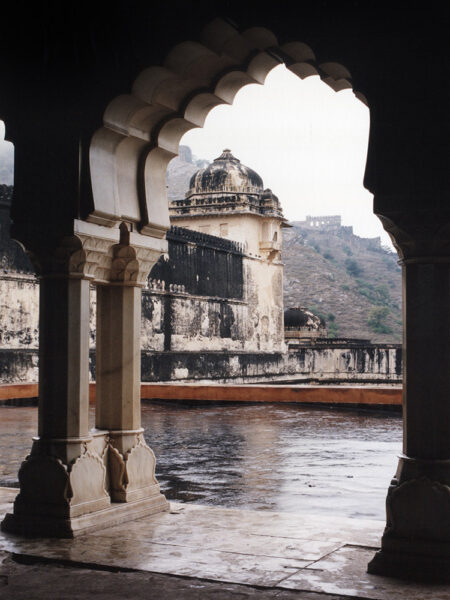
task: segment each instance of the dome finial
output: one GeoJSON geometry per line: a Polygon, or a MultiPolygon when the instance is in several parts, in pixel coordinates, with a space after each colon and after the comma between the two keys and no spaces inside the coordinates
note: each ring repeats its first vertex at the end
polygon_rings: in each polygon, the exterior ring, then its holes
{"type": "Polygon", "coordinates": [[[238,163],[241,161],[235,157],[234,157],[230,149],[227,148],[223,150],[221,155],[217,158],[216,158],[214,162],[217,161],[221,160],[225,160],[238,163]]]}

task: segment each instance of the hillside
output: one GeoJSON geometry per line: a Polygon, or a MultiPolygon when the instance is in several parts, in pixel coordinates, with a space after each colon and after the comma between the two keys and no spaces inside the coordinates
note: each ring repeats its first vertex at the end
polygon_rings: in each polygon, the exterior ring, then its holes
{"type": "Polygon", "coordinates": [[[349,227],[320,228],[309,227],[303,222],[292,222],[293,227],[284,231],[283,260],[285,264],[284,295],[285,307],[298,306],[308,306],[325,318],[330,336],[337,337],[359,337],[378,342],[401,342],[402,329],[401,312],[401,270],[397,263],[397,255],[382,248],[378,239],[361,238],[353,234],[349,227]]]}

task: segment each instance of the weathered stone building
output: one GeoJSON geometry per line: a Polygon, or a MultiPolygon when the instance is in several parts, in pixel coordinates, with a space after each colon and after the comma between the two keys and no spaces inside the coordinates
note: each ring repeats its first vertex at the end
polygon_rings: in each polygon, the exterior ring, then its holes
{"type": "Polygon", "coordinates": [[[0,262],[1,266],[0,277],[0,382],[7,383],[18,381],[36,381],[38,372],[39,318],[39,300],[38,281],[29,259],[19,244],[11,239],[9,234],[10,224],[10,213],[12,190],[12,186],[0,185],[0,262]]]}
{"type": "MultiPolygon", "coordinates": [[[[148,288],[143,290],[142,317],[142,381],[217,382],[247,383],[276,381],[385,383],[401,381],[401,349],[399,345],[372,344],[367,340],[327,339],[325,328],[320,318],[308,311],[303,325],[290,326],[288,309],[287,330],[278,312],[273,328],[278,327],[273,337],[269,337],[266,329],[258,327],[262,320],[258,312],[258,291],[252,271],[255,261],[264,279],[264,266],[269,270],[271,265],[244,252],[245,244],[184,228],[172,226],[167,235],[169,256],[160,258],[151,271],[148,288]],[[290,349],[283,340],[283,334],[287,336],[290,349]]],[[[275,264],[282,272],[282,263],[275,264]]]]}
{"type": "MultiPolygon", "coordinates": [[[[398,345],[372,344],[367,340],[328,340],[321,319],[309,311],[287,310],[284,325],[282,288],[283,264],[281,259],[282,229],[286,225],[278,198],[269,190],[265,190],[260,176],[232,156],[230,150],[225,152],[211,164],[193,174],[189,190],[184,199],[170,202],[171,220],[176,223],[167,232],[168,251],[156,262],[142,291],[141,336],[142,381],[210,381],[243,383],[275,381],[386,383],[401,381],[401,349],[398,345]]],[[[32,265],[20,246],[8,237],[11,188],[3,187],[3,203],[1,209],[3,228],[2,262],[5,271],[0,275],[2,295],[0,358],[0,376],[2,383],[38,380],[38,321],[39,289],[32,265]]],[[[96,292],[92,287],[90,317],[90,379],[96,380],[96,292]]]]}
{"type": "MultiPolygon", "coordinates": [[[[242,334],[243,349],[250,351],[283,351],[283,266],[281,261],[282,229],[286,224],[278,198],[269,190],[264,188],[262,179],[256,172],[242,164],[229,150],[224,150],[222,155],[205,168],[198,170],[190,179],[190,188],[183,199],[172,201],[169,206],[169,214],[173,224],[234,241],[241,244],[243,255],[243,299],[247,304],[246,327],[242,334]]],[[[225,272],[219,268],[218,274],[219,278],[225,277],[225,272]]]]}
{"type": "Polygon", "coordinates": [[[401,382],[401,349],[398,345],[372,344],[367,340],[327,340],[325,327],[317,327],[318,317],[310,313],[304,328],[295,332],[307,340],[289,350],[284,337],[292,332],[284,327],[282,243],[282,230],[287,226],[278,198],[269,190],[265,189],[260,176],[233,156],[230,150],[224,150],[221,156],[192,175],[186,197],[169,202],[169,214],[173,225],[167,234],[169,256],[161,257],[150,273],[148,289],[143,290],[142,351],[142,380],[147,381],[211,381],[239,383],[269,381],[362,382],[401,382]],[[311,339],[322,337],[320,345],[311,339]]]}
{"type": "Polygon", "coordinates": [[[327,339],[327,331],[324,319],[315,314],[310,310],[304,307],[292,307],[285,310],[284,317],[284,332],[286,341],[291,343],[297,343],[300,341],[310,342],[312,340],[320,339],[324,340],[327,339]]]}

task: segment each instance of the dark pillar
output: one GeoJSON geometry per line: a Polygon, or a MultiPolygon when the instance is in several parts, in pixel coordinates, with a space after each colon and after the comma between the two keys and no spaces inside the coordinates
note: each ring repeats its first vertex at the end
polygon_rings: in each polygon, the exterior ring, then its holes
{"type": "Polygon", "coordinates": [[[403,270],[404,350],[404,386],[403,390],[404,430],[403,454],[399,458],[398,468],[389,488],[386,502],[387,522],[381,549],[369,564],[368,572],[393,576],[441,581],[450,581],[450,241],[450,210],[440,210],[435,212],[412,210],[380,215],[384,225],[393,238],[400,256],[403,270]]]}

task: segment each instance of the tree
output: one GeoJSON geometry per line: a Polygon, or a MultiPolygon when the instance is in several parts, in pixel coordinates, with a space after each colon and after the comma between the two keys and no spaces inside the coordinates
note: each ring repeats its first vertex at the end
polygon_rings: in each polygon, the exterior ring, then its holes
{"type": "Polygon", "coordinates": [[[383,333],[387,334],[392,332],[391,328],[387,325],[386,320],[390,310],[386,307],[379,306],[372,309],[369,314],[368,323],[369,327],[376,333],[383,333]]]}
{"type": "Polygon", "coordinates": [[[347,258],[345,261],[345,266],[348,274],[355,278],[360,276],[363,272],[363,270],[357,262],[357,261],[353,259],[347,258]]]}

